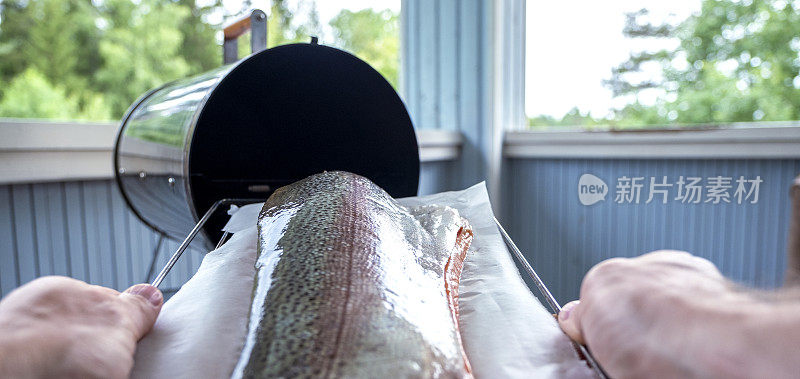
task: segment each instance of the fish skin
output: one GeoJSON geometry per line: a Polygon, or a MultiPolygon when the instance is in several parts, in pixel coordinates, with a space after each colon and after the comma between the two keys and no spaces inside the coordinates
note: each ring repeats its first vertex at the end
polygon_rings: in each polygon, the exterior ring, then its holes
{"type": "Polygon", "coordinates": [[[472,235],[469,224],[449,207],[422,207],[410,210],[397,204],[387,193],[365,178],[347,172],[324,172],[279,189],[266,202],[259,217],[259,257],[247,341],[232,376],[245,378],[302,377],[472,377],[461,342],[457,322],[457,287],[461,269],[472,235]]]}

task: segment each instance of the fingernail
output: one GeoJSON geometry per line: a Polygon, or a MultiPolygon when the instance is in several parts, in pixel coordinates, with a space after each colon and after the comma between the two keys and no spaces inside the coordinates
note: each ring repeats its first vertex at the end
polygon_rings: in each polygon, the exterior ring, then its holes
{"type": "Polygon", "coordinates": [[[573,301],[566,304],[565,304],[558,316],[560,320],[564,321],[568,320],[571,312],[574,308],[575,305],[577,305],[578,301],[573,301]]]}
{"type": "Polygon", "coordinates": [[[137,295],[143,297],[149,301],[153,306],[160,306],[163,300],[163,296],[161,292],[155,287],[149,284],[138,284],[129,288],[125,292],[133,295],[137,295]]]}

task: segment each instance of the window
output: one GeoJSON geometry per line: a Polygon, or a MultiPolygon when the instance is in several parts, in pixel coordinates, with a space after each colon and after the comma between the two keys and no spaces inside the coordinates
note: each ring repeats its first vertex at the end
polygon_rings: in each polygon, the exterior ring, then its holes
{"type": "Polygon", "coordinates": [[[800,1],[768,0],[679,0],[667,2],[652,0],[628,1],[614,2],[582,1],[578,4],[572,3],[537,1],[527,3],[526,111],[531,128],[566,126],[590,128],[687,127],[699,125],[796,120],[800,118],[800,1]]]}

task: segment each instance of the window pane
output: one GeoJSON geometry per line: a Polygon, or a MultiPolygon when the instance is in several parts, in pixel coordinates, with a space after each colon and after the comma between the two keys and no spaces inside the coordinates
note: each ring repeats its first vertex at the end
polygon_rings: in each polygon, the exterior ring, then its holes
{"type": "Polygon", "coordinates": [[[530,1],[527,6],[526,109],[532,127],[569,126],[630,128],[648,126],[684,126],[740,122],[796,120],[800,118],[800,56],[800,1],[768,0],[675,0],[667,2],[652,0],[624,1],[610,2],[556,2],[530,1]]]}

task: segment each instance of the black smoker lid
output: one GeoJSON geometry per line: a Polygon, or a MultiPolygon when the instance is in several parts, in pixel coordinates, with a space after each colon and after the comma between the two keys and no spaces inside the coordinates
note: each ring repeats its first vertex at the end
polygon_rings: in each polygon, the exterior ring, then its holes
{"type": "MultiPolygon", "coordinates": [[[[394,197],[414,196],[417,192],[419,176],[419,159],[417,141],[408,112],[396,92],[382,76],[365,62],[344,51],[316,44],[293,44],[275,47],[248,57],[227,74],[209,96],[195,124],[189,147],[188,170],[191,200],[198,218],[217,200],[230,197],[265,198],[276,188],[326,170],[343,170],[366,176],[394,197]]],[[[210,225],[206,232],[219,230],[220,225],[210,225]]]]}

